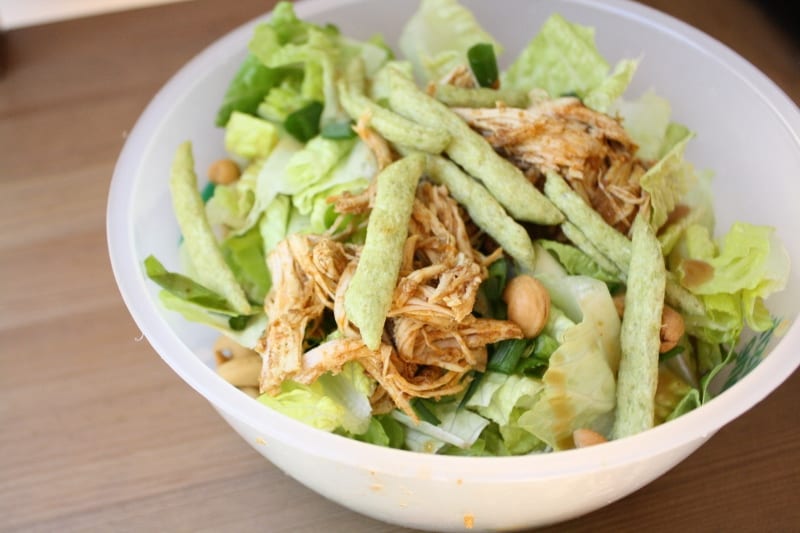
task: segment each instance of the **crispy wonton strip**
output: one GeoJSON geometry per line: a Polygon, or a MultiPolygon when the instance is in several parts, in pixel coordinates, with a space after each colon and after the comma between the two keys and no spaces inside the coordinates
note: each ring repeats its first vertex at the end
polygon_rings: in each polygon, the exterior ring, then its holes
{"type": "Polygon", "coordinates": [[[175,154],[171,169],[169,184],[172,196],[173,208],[189,254],[194,264],[204,266],[197,270],[198,281],[210,289],[224,296],[235,311],[245,316],[253,312],[244,292],[226,262],[217,244],[216,239],[206,216],[203,202],[198,189],[191,143],[187,141],[181,144],[175,154]]]}
{"type": "Polygon", "coordinates": [[[413,81],[407,78],[400,72],[392,71],[390,79],[391,86],[390,103],[392,109],[429,127],[444,127],[453,137],[445,151],[450,158],[461,166],[471,175],[477,177],[515,219],[551,225],[563,222],[563,216],[556,207],[529,182],[518,168],[495,152],[486,140],[446,106],[418,89],[413,81]]]}
{"type": "Polygon", "coordinates": [[[364,95],[364,69],[363,62],[354,59],[347,69],[345,78],[339,81],[338,88],[343,108],[353,120],[358,120],[367,112],[369,117],[369,125],[390,142],[401,145],[415,148],[430,153],[441,153],[450,142],[450,135],[442,126],[432,125],[424,126],[419,124],[382,107],[364,95]]]}
{"type": "MultiPolygon", "coordinates": [[[[631,256],[631,241],[612,227],[574,191],[568,185],[561,176],[554,172],[548,172],[545,184],[545,193],[564,213],[568,219],[595,248],[612,262],[623,275],[627,275],[631,256]]],[[[669,275],[666,282],[666,301],[669,305],[686,313],[701,315],[705,313],[703,304],[698,298],[683,287],[669,275]]],[[[576,241],[575,244],[591,257],[595,257],[588,248],[582,248],[576,241]]]]}
{"type": "Polygon", "coordinates": [[[616,413],[613,434],[616,439],[636,434],[652,427],[654,423],[654,405],[658,376],[661,319],[666,281],[666,271],[659,241],[644,214],[640,213],[634,221],[632,228],[632,248],[625,301],[625,306],[620,335],[622,354],[618,373],[616,413]]]}
{"type": "Polygon", "coordinates": [[[499,103],[515,108],[526,108],[530,102],[527,92],[513,89],[494,89],[481,87],[471,88],[464,88],[449,84],[434,85],[434,94],[435,98],[450,107],[487,108],[493,108],[499,103]]]}
{"type": "Polygon", "coordinates": [[[562,224],[561,227],[564,234],[576,247],[582,251],[606,272],[615,274],[621,281],[625,281],[626,275],[621,270],[598,249],[592,241],[588,239],[584,233],[576,226],[568,221],[562,224]]]}
{"type": "Polygon", "coordinates": [[[374,351],[379,347],[386,315],[390,307],[402,260],[405,241],[408,233],[408,224],[414,202],[417,185],[425,167],[425,160],[423,155],[412,155],[395,162],[378,174],[375,204],[368,222],[366,239],[358,265],[345,295],[345,307],[349,320],[358,327],[366,345],[374,351]]]}
{"type": "Polygon", "coordinates": [[[619,271],[627,271],[631,255],[630,241],[621,233],[606,223],[601,216],[574,191],[558,173],[551,171],[546,172],[545,193],[577,228],[609,259],[614,263],[619,271]]]}
{"type": "Polygon", "coordinates": [[[430,179],[446,186],[453,198],[466,207],[471,219],[497,242],[506,252],[520,263],[523,267],[532,271],[535,266],[535,251],[527,231],[505,212],[503,208],[485,188],[460,170],[456,164],[437,156],[429,156],[427,169],[430,179]]]}

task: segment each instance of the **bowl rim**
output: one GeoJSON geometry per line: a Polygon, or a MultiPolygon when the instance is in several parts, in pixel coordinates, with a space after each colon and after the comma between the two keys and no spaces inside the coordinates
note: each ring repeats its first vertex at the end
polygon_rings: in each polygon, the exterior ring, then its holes
{"type": "MultiPolygon", "coordinates": [[[[380,447],[318,430],[266,408],[223,381],[182,342],[159,314],[158,303],[150,298],[135,245],[134,228],[129,223],[141,154],[145,153],[165,111],[203,75],[206,63],[216,64],[240,53],[254,26],[270,14],[266,13],[225,34],[199,53],[172,76],[146,107],[128,136],[115,166],[108,194],[106,227],[108,248],[112,269],[123,300],[142,333],[162,359],[186,382],[226,416],[244,423],[261,434],[268,447],[270,440],[278,440],[307,454],[374,471],[390,470],[399,476],[414,477],[422,470],[434,476],[463,475],[467,467],[470,480],[505,483],[535,478],[557,477],[639,461],[695,441],[706,439],[723,426],[757,404],[789,377],[800,363],[800,359],[789,354],[789,345],[800,346],[800,324],[796,319],[767,357],[740,382],[700,408],[645,432],[599,446],[550,454],[537,454],[507,457],[467,457],[432,455],[380,447]]],[[[734,74],[768,105],[800,147],[800,114],[796,105],[766,75],[725,45],[692,26],[653,8],[627,0],[560,0],[567,3],[581,5],[636,21],[681,40],[734,74]]],[[[294,6],[300,17],[318,16],[338,7],[369,0],[300,0],[294,6]]]]}

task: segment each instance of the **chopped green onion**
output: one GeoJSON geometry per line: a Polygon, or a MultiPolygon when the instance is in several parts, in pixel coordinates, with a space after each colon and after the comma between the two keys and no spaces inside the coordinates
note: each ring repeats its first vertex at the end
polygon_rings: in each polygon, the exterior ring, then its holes
{"type": "Polygon", "coordinates": [[[201,197],[204,203],[208,201],[214,194],[215,188],[216,188],[216,184],[212,182],[208,182],[204,187],[201,192],[201,197]]]}
{"type": "Polygon", "coordinates": [[[355,138],[356,134],[352,127],[352,121],[348,121],[344,122],[332,122],[323,126],[320,133],[322,137],[335,140],[355,138]]]}
{"type": "Polygon", "coordinates": [[[468,50],[467,54],[471,69],[476,79],[481,87],[494,87],[498,81],[499,77],[498,67],[493,45],[486,43],[480,43],[473,46],[468,50]]]}
{"type": "Polygon", "coordinates": [[[502,295],[507,281],[508,268],[508,264],[505,258],[501,258],[488,266],[488,276],[480,286],[479,291],[480,300],[485,303],[482,311],[488,317],[502,320],[507,318],[506,306],[502,299],[502,295]]]}
{"type": "Polygon", "coordinates": [[[552,354],[559,346],[558,342],[552,337],[546,334],[541,334],[533,340],[535,340],[533,352],[528,357],[521,359],[515,371],[516,374],[523,374],[541,378],[549,365],[549,359],[552,354]]]}
{"type": "Polygon", "coordinates": [[[491,355],[486,369],[505,374],[512,374],[516,372],[520,360],[530,357],[533,353],[536,345],[535,340],[527,339],[508,339],[495,344],[493,353],[491,355]]]}
{"type": "Polygon", "coordinates": [[[476,392],[485,374],[486,373],[474,371],[473,370],[472,375],[473,378],[459,403],[457,409],[462,409],[476,392]]]}
{"type": "Polygon", "coordinates": [[[288,115],[284,123],[285,130],[301,142],[306,142],[318,135],[320,130],[319,123],[323,108],[322,103],[314,101],[304,107],[297,110],[288,115]]]}
{"type": "Polygon", "coordinates": [[[229,318],[228,322],[232,330],[237,331],[241,331],[245,329],[251,317],[247,315],[237,315],[229,318]]]}
{"type": "Polygon", "coordinates": [[[422,398],[414,398],[411,402],[411,406],[419,418],[424,421],[436,426],[441,425],[441,420],[433,413],[422,398]]]}
{"type": "Polygon", "coordinates": [[[685,346],[681,345],[677,345],[669,350],[665,352],[659,354],[659,362],[663,362],[667,360],[680,354],[685,351],[685,346]]]}

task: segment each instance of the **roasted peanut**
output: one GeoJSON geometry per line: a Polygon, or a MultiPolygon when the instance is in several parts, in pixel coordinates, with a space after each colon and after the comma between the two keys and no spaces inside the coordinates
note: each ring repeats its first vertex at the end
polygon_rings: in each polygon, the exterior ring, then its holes
{"type": "Polygon", "coordinates": [[[257,355],[258,353],[239,344],[228,336],[222,335],[216,340],[213,348],[217,365],[221,365],[230,359],[234,358],[257,355]]]}
{"type": "Polygon", "coordinates": [[[660,347],[660,353],[667,352],[677,345],[684,333],[685,327],[681,314],[669,306],[665,305],[663,309],[661,320],[662,322],[660,333],[661,344],[660,347]]]}
{"type": "Polygon", "coordinates": [[[578,428],[573,433],[573,440],[576,448],[582,448],[607,442],[607,439],[602,435],[592,430],[584,428],[578,428]]]}
{"type": "Polygon", "coordinates": [[[217,371],[219,375],[229,383],[237,387],[258,387],[262,363],[260,355],[250,355],[246,356],[232,358],[218,366],[217,371]]]}
{"type": "Polygon", "coordinates": [[[242,386],[244,387],[239,387],[240,390],[249,396],[253,398],[258,398],[259,395],[260,397],[260,392],[258,387],[250,386],[242,386]]]}
{"type": "Polygon", "coordinates": [[[520,275],[511,279],[506,286],[503,295],[503,299],[507,305],[508,318],[520,326],[525,336],[529,338],[535,337],[542,331],[548,320],[550,308],[550,296],[544,286],[536,279],[527,275],[520,275]]]}
{"type": "Polygon", "coordinates": [[[625,302],[625,294],[618,294],[613,297],[613,302],[615,306],[617,312],[620,318],[622,318],[624,312],[625,302]]]}
{"type": "MultiPolygon", "coordinates": [[[[681,314],[670,306],[664,305],[661,318],[660,338],[661,342],[659,352],[664,353],[675,347],[683,336],[685,329],[685,325],[681,314]]],[[[613,300],[619,315],[622,319],[625,305],[624,302],[625,294],[614,296],[613,300]]]]}
{"type": "Polygon", "coordinates": [[[231,184],[240,178],[240,171],[238,165],[230,159],[220,159],[211,164],[208,170],[208,177],[211,182],[218,185],[224,185],[231,184]]]}

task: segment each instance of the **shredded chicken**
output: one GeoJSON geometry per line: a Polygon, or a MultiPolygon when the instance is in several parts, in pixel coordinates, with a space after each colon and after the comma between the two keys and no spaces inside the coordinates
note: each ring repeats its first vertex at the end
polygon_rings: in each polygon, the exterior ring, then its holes
{"type": "MultiPolygon", "coordinates": [[[[397,155],[383,136],[368,126],[371,118],[371,113],[367,111],[360,116],[354,129],[359,138],[364,142],[374,155],[379,172],[397,159],[397,155]]],[[[362,214],[367,212],[371,209],[375,194],[376,181],[372,180],[367,188],[356,194],[346,192],[328,200],[335,204],[334,208],[337,213],[344,214],[362,214]]]]}
{"type": "Polygon", "coordinates": [[[646,201],[646,195],[639,186],[639,179],[646,169],[647,163],[635,158],[637,147],[616,119],[586,107],[577,98],[566,97],[555,99],[538,99],[528,109],[502,108],[458,108],[452,109],[475,129],[480,132],[494,148],[522,169],[531,181],[537,184],[547,170],[554,170],[562,174],[574,189],[610,224],[623,233],[627,233],[640,205],[646,201]]]}
{"type": "Polygon", "coordinates": [[[369,147],[376,159],[378,165],[378,169],[381,170],[387,166],[397,158],[386,139],[379,134],[369,126],[371,118],[371,112],[367,109],[359,118],[354,129],[359,138],[369,147]]]}
{"type": "Polygon", "coordinates": [[[472,72],[466,65],[459,65],[455,67],[439,81],[439,84],[448,85],[464,88],[476,88],[478,85],[472,72]]]}
{"type": "MultiPolygon", "coordinates": [[[[487,265],[498,256],[485,257],[472,247],[461,210],[444,187],[423,182],[419,185],[412,213],[399,276],[380,348],[374,352],[365,346],[354,326],[348,322],[344,306],[345,294],[357,264],[360,246],[342,244],[328,237],[294,235],[281,242],[267,259],[273,275],[273,287],[266,300],[266,311],[271,321],[258,347],[262,357],[261,390],[274,394],[286,378],[308,385],[325,372],[338,373],[348,361],[358,361],[379,385],[371,399],[375,412],[385,412],[396,406],[416,420],[410,400],[417,397],[436,398],[457,393],[469,383],[468,373],[473,370],[485,370],[488,344],[523,336],[519,327],[511,321],[477,318],[472,313],[480,284],[487,277],[487,265]],[[324,336],[324,331],[318,331],[326,309],[331,310],[340,336],[309,349],[305,339],[324,336]]],[[[362,199],[357,212],[370,209],[368,200],[362,199]]],[[[333,201],[339,207],[340,198],[333,201]]]]}
{"type": "Polygon", "coordinates": [[[278,392],[281,382],[301,370],[306,338],[320,337],[325,334],[319,330],[325,309],[333,309],[338,281],[348,264],[357,258],[359,251],[358,247],[343,244],[326,237],[295,234],[280,242],[268,257],[268,267],[272,276],[273,287],[265,301],[265,311],[271,322],[255,349],[262,355],[263,364],[260,380],[261,392],[278,392]]]}

